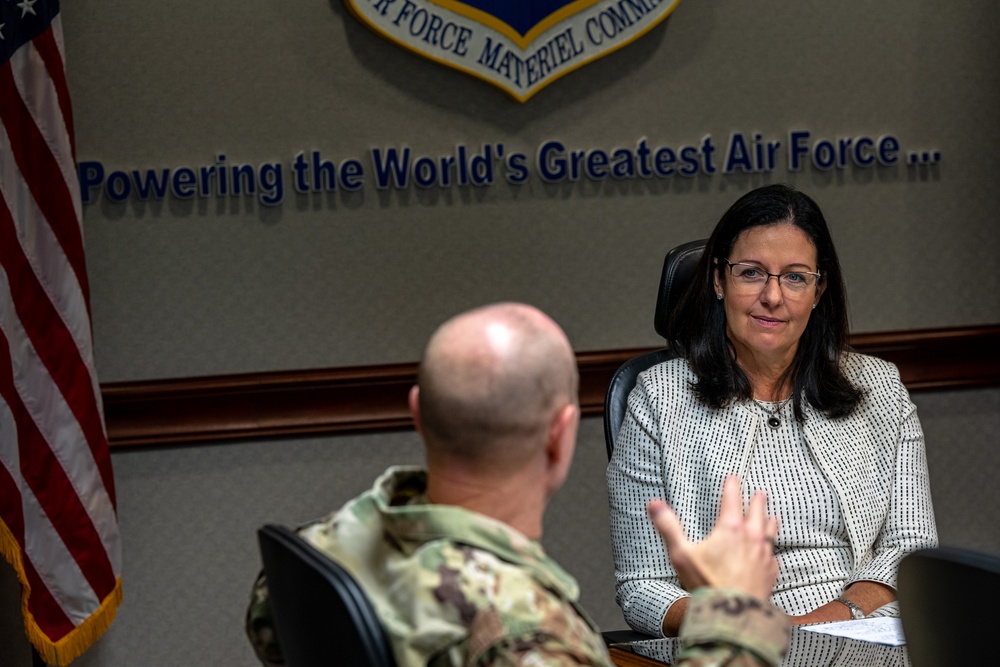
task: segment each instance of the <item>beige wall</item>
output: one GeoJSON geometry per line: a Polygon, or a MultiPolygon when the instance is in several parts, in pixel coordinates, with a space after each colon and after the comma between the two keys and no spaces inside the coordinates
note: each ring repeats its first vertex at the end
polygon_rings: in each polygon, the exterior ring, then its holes
{"type": "MultiPolygon", "coordinates": [[[[896,167],[708,176],[605,183],[545,184],[534,175],[525,185],[300,195],[288,191],[282,206],[267,208],[248,198],[90,204],[84,211],[98,366],[103,381],[413,361],[434,325],[461,308],[501,298],[538,304],[564,325],[578,351],[657,344],[651,325],[656,282],[665,249],[703,235],[735,197],[759,183],[789,181],[814,196],[827,214],[847,273],[856,332],[1000,323],[1000,190],[996,186],[1000,132],[1000,70],[994,66],[1000,11],[994,3],[885,0],[880,3],[834,3],[809,0],[758,2],[683,0],[671,18],[638,42],[563,78],[521,106],[481,82],[413,57],[357,25],[339,1],[170,3],[81,0],[63,3],[66,52],[77,127],[78,157],[122,169],[206,164],[224,150],[231,161],[288,163],[297,151],[319,149],[325,157],[365,159],[370,148],[407,145],[430,156],[491,141],[530,154],[547,138],[584,148],[694,143],[709,133],[722,146],[734,130],[782,139],[789,130],[806,129],[821,137],[895,134],[905,148],[940,149],[943,161],[935,167],[896,167]]],[[[325,513],[359,491],[388,464],[421,458],[413,432],[115,452],[125,564],[125,602],[110,633],[78,663],[87,666],[250,665],[240,620],[257,561],[253,530],[266,520],[293,523],[325,513]]],[[[989,490],[999,473],[1000,389],[918,394],[943,542],[1000,551],[996,502],[989,490]]],[[[603,480],[604,452],[600,421],[584,421],[575,472],[549,512],[545,545],[581,581],[586,606],[607,629],[623,627],[613,596],[603,480]]],[[[0,646],[18,646],[16,586],[0,576],[0,646]]]]}
{"type": "Polygon", "coordinates": [[[941,164],[788,173],[783,161],[770,173],[546,184],[535,174],[524,184],[378,191],[370,184],[357,192],[296,195],[289,186],[282,206],[266,208],[249,197],[89,204],[85,212],[98,366],[103,381],[413,361],[434,325],[455,312],[489,300],[516,299],[537,304],[561,321],[579,351],[656,344],[650,318],[662,254],[677,243],[705,236],[727,206],[749,188],[770,181],[790,181],[815,197],[829,218],[849,283],[855,332],[991,323],[1000,320],[1000,272],[986,270],[1000,253],[998,169],[1000,70],[993,66],[1000,11],[993,3],[902,0],[860,4],[801,0],[681,2],[671,17],[641,40],[558,80],[522,106],[481,81],[415,57],[358,25],[338,0],[279,3],[248,1],[150,3],[81,0],[63,7],[70,86],[74,95],[79,160],[100,160],[109,171],[208,164],[222,151],[230,162],[289,162],[299,150],[319,150],[326,159],[368,162],[370,149],[405,145],[421,155],[442,156],[462,144],[501,143],[530,157],[542,142],[556,138],[568,147],[613,149],[646,137],[651,146],[692,144],[711,134],[720,154],[732,131],[781,139],[792,129],[827,138],[896,135],[904,149],[939,149],[941,164]]]}

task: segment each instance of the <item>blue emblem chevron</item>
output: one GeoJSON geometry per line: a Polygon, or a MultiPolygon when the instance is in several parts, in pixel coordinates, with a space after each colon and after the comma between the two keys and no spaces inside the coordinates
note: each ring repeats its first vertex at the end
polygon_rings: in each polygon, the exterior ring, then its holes
{"type": "Polygon", "coordinates": [[[453,2],[452,4],[462,4],[492,16],[505,23],[524,37],[533,28],[552,14],[569,5],[578,4],[578,0],[466,0],[453,2]]]}

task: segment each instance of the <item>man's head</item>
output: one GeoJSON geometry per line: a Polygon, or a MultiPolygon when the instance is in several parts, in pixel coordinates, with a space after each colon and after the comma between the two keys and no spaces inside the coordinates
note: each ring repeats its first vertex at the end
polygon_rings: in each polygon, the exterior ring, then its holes
{"type": "Polygon", "coordinates": [[[473,475],[496,476],[519,474],[528,466],[550,466],[545,482],[551,495],[563,482],[570,463],[579,419],[577,370],[574,355],[568,339],[556,323],[538,310],[523,304],[501,303],[472,310],[448,320],[432,334],[419,369],[418,384],[411,392],[410,407],[427,447],[428,464],[459,466],[473,475]]]}

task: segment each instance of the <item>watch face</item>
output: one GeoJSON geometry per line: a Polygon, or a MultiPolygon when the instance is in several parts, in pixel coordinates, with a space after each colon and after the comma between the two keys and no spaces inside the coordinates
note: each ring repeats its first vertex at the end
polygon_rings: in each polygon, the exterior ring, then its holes
{"type": "Polygon", "coordinates": [[[862,609],[856,604],[842,597],[837,597],[836,601],[840,602],[848,607],[852,620],[857,620],[865,618],[865,615],[862,609]]]}

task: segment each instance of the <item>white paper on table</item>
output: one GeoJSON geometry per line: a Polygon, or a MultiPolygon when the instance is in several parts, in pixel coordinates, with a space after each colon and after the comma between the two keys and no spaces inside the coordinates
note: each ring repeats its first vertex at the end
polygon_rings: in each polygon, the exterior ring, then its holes
{"type": "Polygon", "coordinates": [[[836,622],[806,626],[801,626],[803,630],[875,643],[896,646],[904,645],[906,643],[903,633],[900,618],[878,617],[874,618],[836,622]]]}

